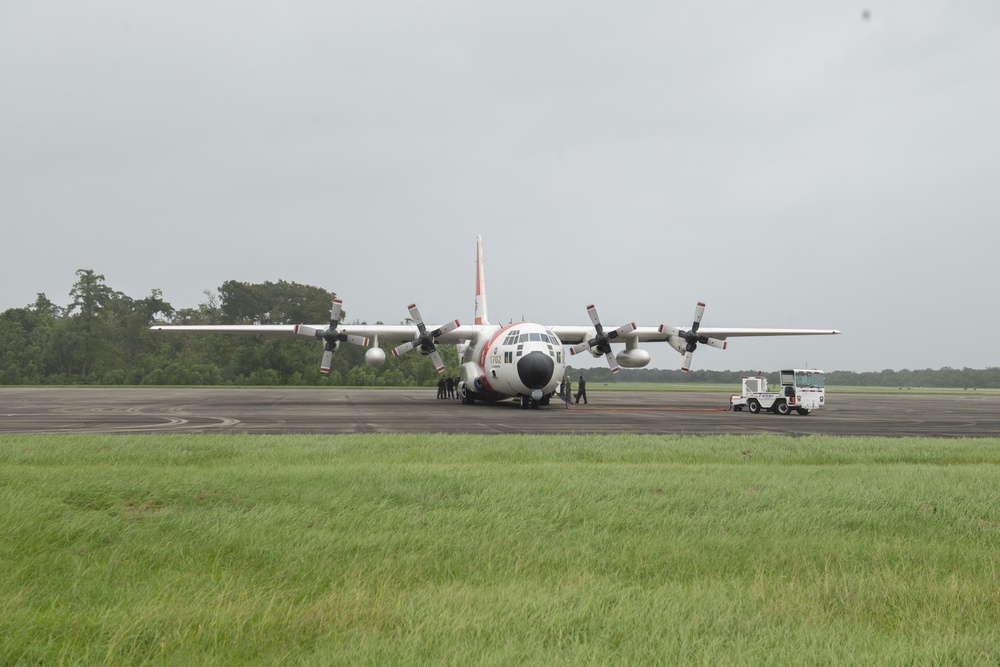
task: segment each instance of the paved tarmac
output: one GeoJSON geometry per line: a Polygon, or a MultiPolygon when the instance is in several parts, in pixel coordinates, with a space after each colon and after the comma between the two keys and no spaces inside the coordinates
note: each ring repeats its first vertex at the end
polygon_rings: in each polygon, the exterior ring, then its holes
{"type": "Polygon", "coordinates": [[[326,389],[142,388],[34,388],[0,387],[0,433],[288,433],[311,434],[384,433],[566,434],[621,433],[652,434],[758,434],[866,436],[1000,437],[1000,395],[971,392],[959,394],[913,394],[904,390],[897,394],[828,394],[828,406],[807,416],[729,411],[729,393],[590,391],[590,405],[568,408],[559,401],[537,410],[523,410],[515,403],[463,405],[457,400],[436,400],[435,389],[326,389]]]}

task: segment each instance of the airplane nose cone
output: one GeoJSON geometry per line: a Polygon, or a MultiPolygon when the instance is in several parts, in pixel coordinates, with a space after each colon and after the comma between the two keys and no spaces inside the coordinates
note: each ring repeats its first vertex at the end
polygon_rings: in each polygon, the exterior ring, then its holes
{"type": "Polygon", "coordinates": [[[551,357],[541,352],[535,351],[522,357],[517,363],[517,372],[522,383],[529,388],[539,388],[549,383],[552,378],[555,363],[551,357]]]}

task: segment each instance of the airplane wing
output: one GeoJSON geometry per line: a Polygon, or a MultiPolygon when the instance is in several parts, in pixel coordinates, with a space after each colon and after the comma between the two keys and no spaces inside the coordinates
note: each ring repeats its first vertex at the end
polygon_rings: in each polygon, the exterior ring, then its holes
{"type": "MultiPolygon", "coordinates": [[[[150,327],[151,331],[231,334],[238,335],[261,335],[274,338],[292,339],[305,337],[315,338],[314,331],[326,331],[328,324],[303,324],[299,325],[155,325],[150,327]]],[[[413,340],[418,336],[419,332],[417,325],[340,325],[337,329],[339,333],[371,339],[378,336],[381,342],[401,342],[413,340]]],[[[463,340],[474,340],[482,327],[472,326],[459,326],[435,339],[442,343],[457,343],[463,340]]],[[[442,328],[442,326],[428,326],[432,330],[442,328]]]]}
{"type": "MultiPolygon", "coordinates": [[[[840,330],[826,329],[764,328],[735,328],[703,327],[698,329],[698,333],[706,337],[724,341],[730,337],[785,336],[820,335],[833,335],[840,334],[840,330]]],[[[666,326],[660,327],[637,327],[633,332],[622,335],[616,342],[622,343],[630,341],[645,342],[669,342],[671,337],[676,337],[676,328],[666,326]]],[[[547,328],[557,335],[564,345],[579,344],[595,334],[593,328],[582,326],[552,326],[547,328]]]]}
{"type": "Polygon", "coordinates": [[[779,336],[827,335],[839,335],[841,330],[825,329],[778,328],[718,328],[704,327],[698,329],[698,333],[708,337],[720,340],[725,340],[729,337],[779,336]]]}
{"type": "MultiPolygon", "coordinates": [[[[326,374],[330,372],[332,356],[338,344],[342,341],[365,347],[372,341],[377,346],[383,343],[398,344],[393,347],[393,355],[398,355],[417,348],[432,358],[439,373],[445,371],[445,366],[435,347],[435,343],[456,344],[466,341],[475,341],[485,331],[481,325],[461,326],[457,319],[437,326],[427,327],[423,322],[416,307],[411,305],[411,311],[415,323],[411,325],[339,325],[339,302],[334,302],[329,326],[320,324],[278,325],[153,325],[149,330],[162,332],[235,334],[240,335],[259,335],[282,339],[306,338],[325,341],[324,352],[320,366],[320,372],[326,374]]],[[[375,354],[376,365],[386,358],[383,351],[371,349],[366,355],[375,354]]]]}
{"type": "MultiPolygon", "coordinates": [[[[727,347],[726,339],[732,337],[831,335],[841,334],[840,330],[828,329],[759,328],[726,328],[692,327],[687,330],[671,326],[663,325],[659,327],[637,327],[631,332],[621,334],[613,343],[625,343],[626,350],[621,357],[613,357],[610,352],[606,355],[613,372],[617,369],[618,363],[633,367],[644,366],[649,360],[649,354],[635,349],[639,342],[665,342],[685,357],[680,370],[686,372],[691,369],[693,353],[700,343],[723,350],[727,347]],[[628,356],[641,355],[629,364],[628,356]]],[[[564,345],[572,345],[571,352],[575,352],[578,346],[594,340],[595,328],[576,326],[554,326],[548,328],[558,336],[564,345]]],[[[697,317],[695,324],[701,319],[697,317]]]]}

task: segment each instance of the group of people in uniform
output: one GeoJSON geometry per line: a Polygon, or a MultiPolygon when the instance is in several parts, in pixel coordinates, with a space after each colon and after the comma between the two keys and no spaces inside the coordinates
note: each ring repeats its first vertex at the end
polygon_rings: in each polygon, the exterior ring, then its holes
{"type": "Polygon", "coordinates": [[[456,390],[457,390],[459,383],[459,377],[441,377],[438,382],[437,399],[452,399],[459,398],[456,390]]]}
{"type": "Polygon", "coordinates": [[[579,404],[581,398],[585,404],[589,404],[586,392],[586,379],[580,374],[577,393],[574,396],[572,392],[572,381],[568,374],[559,385],[559,396],[569,405],[571,397],[575,399],[574,404],[579,404]]]}
{"type": "MultiPolygon", "coordinates": [[[[572,398],[575,404],[579,404],[581,398],[585,404],[589,404],[586,392],[586,382],[583,376],[579,376],[579,380],[577,393],[573,396],[572,389],[572,382],[570,376],[566,375],[564,379],[560,382],[558,393],[561,399],[569,404],[572,398]]],[[[443,377],[439,379],[437,393],[437,399],[452,399],[459,398],[457,390],[460,381],[458,377],[443,377]]]]}

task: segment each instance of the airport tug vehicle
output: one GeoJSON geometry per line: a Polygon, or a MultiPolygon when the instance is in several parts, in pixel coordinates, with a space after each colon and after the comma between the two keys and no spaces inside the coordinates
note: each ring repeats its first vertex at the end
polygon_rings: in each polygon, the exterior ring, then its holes
{"type": "Polygon", "coordinates": [[[814,369],[793,369],[779,371],[779,377],[781,386],[779,391],[770,391],[766,377],[758,376],[742,377],[742,394],[731,395],[731,406],[734,411],[741,411],[745,408],[755,415],[765,410],[784,415],[790,414],[793,409],[803,416],[825,405],[825,387],[823,371],[814,369]]]}

